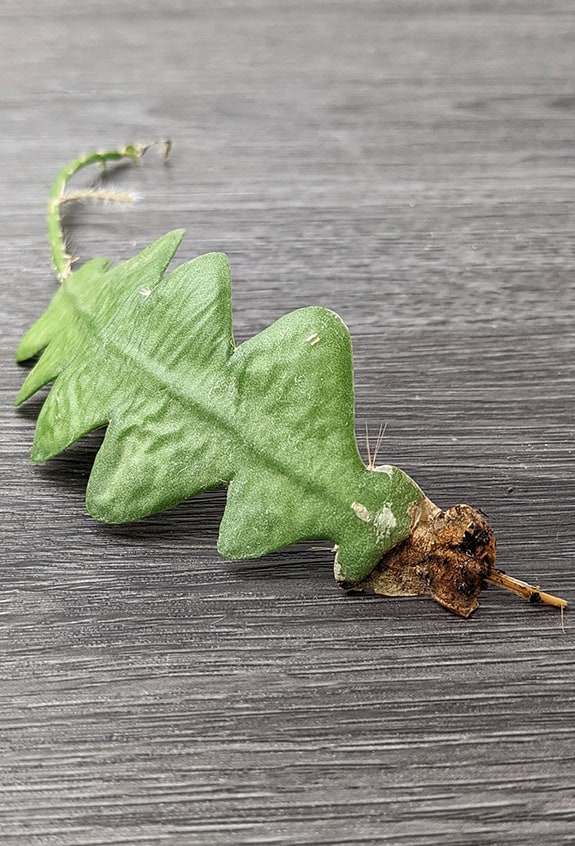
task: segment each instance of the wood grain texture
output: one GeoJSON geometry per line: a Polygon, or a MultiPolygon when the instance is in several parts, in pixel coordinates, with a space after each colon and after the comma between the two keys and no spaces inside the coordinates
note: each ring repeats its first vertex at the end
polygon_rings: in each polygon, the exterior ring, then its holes
{"type": "Polygon", "coordinates": [[[470,621],[458,620],[428,601],[343,596],[332,584],[330,556],[301,546],[253,563],[227,564],[214,551],[224,494],[218,491],[124,528],[97,525],[83,511],[84,486],[100,435],[91,436],[42,468],[27,460],[39,401],[17,412],[10,407],[23,375],[12,359],[18,339],[55,290],[44,233],[44,203],[51,180],[64,161],[94,147],[165,135],[174,138],[173,162],[115,172],[113,183],[137,191],[143,200],[129,209],[85,205],[69,211],[69,223],[77,252],[120,260],[172,227],[188,226],[180,259],[213,249],[228,252],[234,277],[236,335],[241,341],[292,308],[319,302],[338,311],[353,331],[359,430],[386,422],[385,460],[405,468],[440,505],[465,500],[486,510],[498,535],[500,567],[573,600],[575,212],[573,4],[567,0],[458,3],[447,0],[320,0],[316,2],[136,0],[10,0],[0,6],[0,102],[4,166],[0,171],[2,366],[1,486],[0,837],[1,846],[159,846],[437,844],[566,844],[575,842],[575,639],[568,613],[564,635],[557,614],[488,590],[470,621]]]}

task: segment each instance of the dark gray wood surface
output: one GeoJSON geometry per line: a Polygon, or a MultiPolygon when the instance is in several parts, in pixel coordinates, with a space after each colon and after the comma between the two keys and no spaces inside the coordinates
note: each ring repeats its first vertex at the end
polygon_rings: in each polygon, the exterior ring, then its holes
{"type": "Polygon", "coordinates": [[[500,567],[573,600],[575,336],[575,9],[572,3],[337,0],[287,1],[8,0],[0,5],[2,358],[1,494],[0,843],[4,846],[187,846],[191,844],[403,844],[575,844],[575,628],[567,612],[563,634],[558,613],[488,589],[472,619],[460,620],[428,601],[344,596],[333,586],[330,555],[301,546],[253,563],[225,563],[214,550],[225,494],[216,492],[134,525],[110,528],[93,522],[84,512],[84,488],[99,437],[94,434],[42,468],[28,460],[39,401],[16,411],[10,406],[24,374],[12,361],[18,339],[55,291],[44,229],[45,201],[51,180],[66,161],[92,148],[169,135],[175,143],[169,166],[150,154],[144,167],[116,172],[113,183],[137,191],[142,201],[128,209],[85,205],[69,211],[69,225],[77,252],[120,260],[170,228],[187,226],[181,260],[211,249],[228,252],[234,276],[236,336],[242,341],[290,309],[318,302],[340,312],[353,334],[356,369],[358,432],[387,423],[383,458],[402,467],[442,506],[465,500],[486,510],[498,536],[500,567]]]}

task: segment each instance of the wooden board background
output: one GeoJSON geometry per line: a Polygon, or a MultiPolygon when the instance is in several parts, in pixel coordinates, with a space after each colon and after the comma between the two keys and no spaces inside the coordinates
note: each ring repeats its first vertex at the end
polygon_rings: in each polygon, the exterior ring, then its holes
{"type": "Polygon", "coordinates": [[[330,556],[301,546],[253,563],[227,564],[214,549],[225,496],[219,491],[134,525],[109,528],[86,516],[82,496],[99,437],[94,435],[42,468],[27,460],[39,403],[10,408],[23,375],[12,359],[17,341],[55,291],[43,227],[46,192],[60,165],[91,148],[169,135],[175,146],[168,167],[149,153],[145,167],[116,172],[113,183],[137,191],[142,201],[127,209],[85,205],[70,211],[69,226],[78,253],[121,259],[172,227],[188,227],[180,259],[213,249],[228,252],[234,275],[236,336],[242,341],[290,309],[318,302],[339,311],[351,329],[355,350],[358,432],[387,423],[383,459],[405,468],[440,505],[466,500],[485,509],[498,535],[500,567],[573,600],[574,521],[575,9],[570,1],[389,0],[155,0],[5,0],[0,8],[2,418],[1,422],[0,837],[1,846],[193,846],[197,844],[322,844],[326,845],[575,844],[575,629],[568,613],[564,635],[558,614],[488,590],[476,615],[463,622],[428,601],[344,597],[332,583],[330,556]]]}

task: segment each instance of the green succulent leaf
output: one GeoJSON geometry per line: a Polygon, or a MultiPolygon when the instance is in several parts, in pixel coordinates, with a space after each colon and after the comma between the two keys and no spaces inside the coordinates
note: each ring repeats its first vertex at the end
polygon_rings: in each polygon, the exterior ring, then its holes
{"type": "Polygon", "coordinates": [[[397,468],[379,474],[367,469],[359,456],[354,433],[354,406],[351,345],[348,330],[336,313],[312,306],[288,314],[236,349],[232,334],[230,269],[226,256],[215,253],[201,256],[164,275],[184,233],[181,229],[164,236],[128,261],[112,269],[104,259],[92,260],[65,279],[47,310],[22,340],[17,354],[20,361],[44,351],[23,385],[16,402],[24,401],[48,382],[54,382],[39,416],[32,454],[35,462],[50,459],[96,427],[108,427],[88,483],[87,508],[95,518],[112,523],[128,521],[162,510],[208,489],[229,484],[227,504],[220,531],[219,550],[230,558],[255,557],[306,538],[328,537],[339,546],[338,565],[345,580],[356,581],[373,567],[383,550],[409,532],[408,506],[421,495],[418,487],[397,468]],[[389,502],[395,503],[385,523],[378,515],[389,502]]]}

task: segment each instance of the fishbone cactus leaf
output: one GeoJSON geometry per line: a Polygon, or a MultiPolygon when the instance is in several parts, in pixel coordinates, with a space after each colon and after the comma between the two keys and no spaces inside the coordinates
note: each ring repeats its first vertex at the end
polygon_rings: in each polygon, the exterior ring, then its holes
{"type": "Polygon", "coordinates": [[[25,401],[46,384],[53,383],[39,416],[32,452],[33,461],[47,461],[96,428],[106,426],[106,433],[94,463],[87,489],[87,509],[94,518],[111,523],[130,521],[166,509],[203,491],[227,485],[227,502],[219,533],[218,550],[231,559],[256,557],[308,538],[329,538],[336,546],[335,574],[339,584],[391,594],[426,593],[466,617],[475,607],[482,582],[494,575],[495,541],[482,516],[465,505],[441,512],[399,467],[364,465],[355,438],[352,350],[349,332],[339,316],[324,307],[308,307],[289,313],[237,348],[233,341],[230,267],[225,254],[205,254],[165,274],[185,231],[170,232],[116,268],[103,258],[89,261],[72,274],[58,222],[67,179],[87,163],[125,156],[136,159],[144,149],[129,146],[122,151],[83,157],[64,169],[52,190],[50,225],[53,259],[62,284],[47,309],[22,340],[16,354],[19,362],[41,354],[20,390],[16,403],[25,401]]]}

